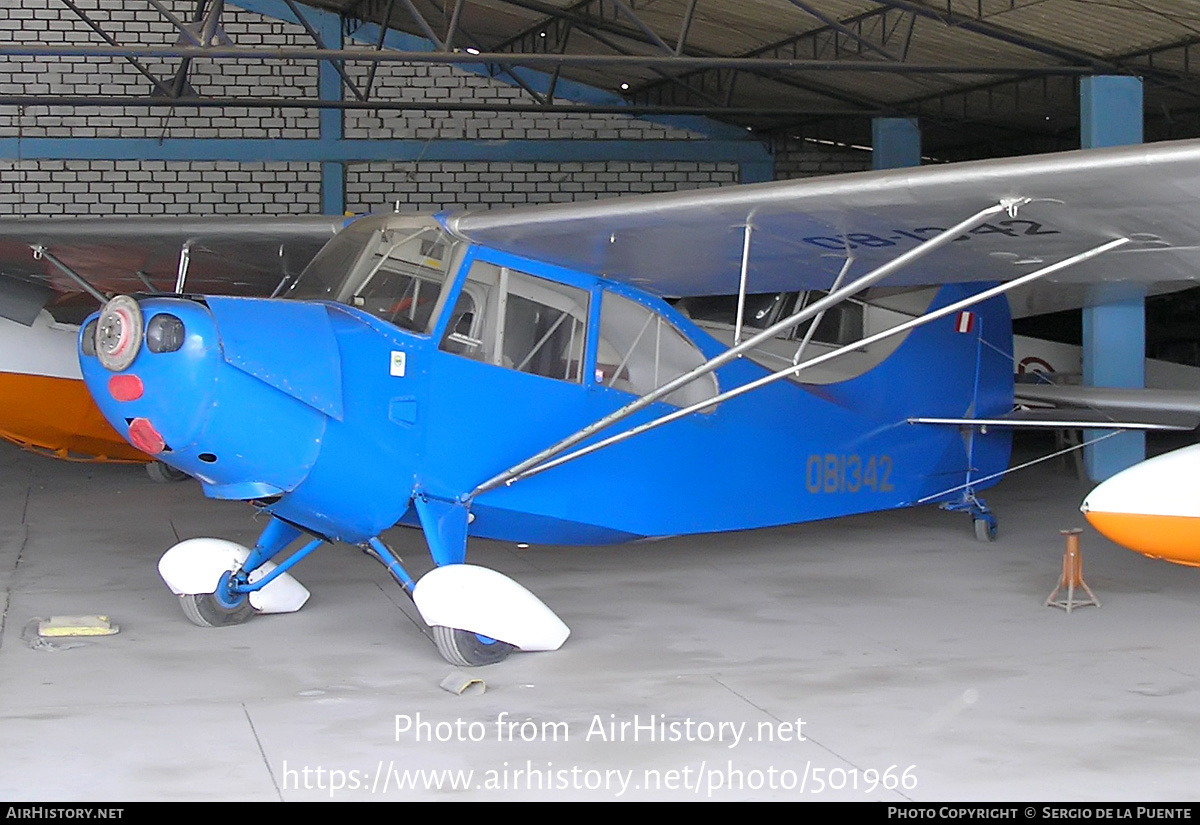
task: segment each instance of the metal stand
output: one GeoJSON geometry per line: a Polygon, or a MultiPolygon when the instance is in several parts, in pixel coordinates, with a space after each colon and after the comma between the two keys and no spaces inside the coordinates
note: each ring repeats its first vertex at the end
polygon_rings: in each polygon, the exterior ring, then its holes
{"type": "Polygon", "coordinates": [[[1062,608],[1068,613],[1075,607],[1093,605],[1099,607],[1100,603],[1084,581],[1082,575],[1082,559],[1079,536],[1081,527],[1060,531],[1066,538],[1066,547],[1063,559],[1063,568],[1058,584],[1044,605],[1062,608]],[[1076,589],[1082,589],[1089,597],[1085,600],[1076,598],[1076,589]],[[1065,599],[1057,600],[1055,598],[1065,586],[1067,591],[1065,599]]]}

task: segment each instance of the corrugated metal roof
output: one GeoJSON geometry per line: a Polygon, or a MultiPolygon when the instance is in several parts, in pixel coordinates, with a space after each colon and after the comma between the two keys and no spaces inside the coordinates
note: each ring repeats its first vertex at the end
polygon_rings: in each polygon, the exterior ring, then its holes
{"type": "Polygon", "coordinates": [[[311,0],[306,4],[338,11],[352,19],[387,22],[391,27],[419,35],[432,31],[444,38],[460,4],[452,46],[492,52],[680,56],[699,58],[763,57],[883,64],[895,70],[860,72],[781,67],[778,62],[753,68],[586,65],[563,67],[562,75],[614,93],[640,105],[713,110],[716,117],[759,130],[828,138],[861,139],[871,114],[923,117],[928,148],[948,157],[995,153],[998,139],[1015,151],[1070,146],[1077,133],[1077,76],[1082,72],[1136,74],[1145,77],[1148,138],[1200,135],[1200,51],[1200,4],[1192,0],[693,0],[463,0],[411,0],[422,21],[418,22],[403,0],[311,0]],[[977,71],[911,72],[922,65],[977,71]]]}

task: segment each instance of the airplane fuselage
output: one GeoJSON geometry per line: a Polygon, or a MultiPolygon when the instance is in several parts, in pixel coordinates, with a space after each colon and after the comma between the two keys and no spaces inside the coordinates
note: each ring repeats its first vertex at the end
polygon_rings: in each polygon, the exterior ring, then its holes
{"type": "MultiPolygon", "coordinates": [[[[83,375],[109,421],[144,451],[200,479],[208,496],[255,501],[272,513],[322,537],[360,544],[398,522],[417,524],[414,497],[461,504],[478,484],[725,349],[665,302],[634,287],[455,241],[435,227],[395,216],[359,226],[355,244],[319,257],[290,298],[278,299],[152,297],[139,301],[145,337],[159,316],[173,316],[182,328],[178,349],[154,352],[146,339],[128,366],[113,371],[88,352],[93,323],[81,333],[83,375]],[[332,261],[358,277],[354,282],[317,278],[332,261]]],[[[972,333],[956,332],[954,316],[915,331],[882,363],[846,381],[815,386],[783,380],[516,483],[480,494],[469,502],[471,535],[526,542],[592,544],[640,537],[744,529],[913,505],[1004,468],[1008,457],[1008,433],[965,434],[951,428],[906,423],[909,416],[999,415],[1012,405],[1011,332],[1003,298],[981,305],[972,333]]],[[[762,366],[739,359],[643,410],[617,427],[629,427],[763,376],[762,366]]],[[[934,300],[935,307],[979,289],[949,285],[934,300]]]]}

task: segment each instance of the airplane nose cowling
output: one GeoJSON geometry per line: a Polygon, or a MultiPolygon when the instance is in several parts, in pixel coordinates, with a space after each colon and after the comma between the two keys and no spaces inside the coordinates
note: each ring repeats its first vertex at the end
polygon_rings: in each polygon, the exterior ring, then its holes
{"type": "Polygon", "coordinates": [[[198,478],[211,498],[260,499],[283,494],[300,484],[317,458],[327,415],[340,413],[340,386],[331,386],[329,378],[308,379],[306,354],[337,349],[323,309],[287,302],[208,298],[203,302],[179,298],[151,298],[138,301],[120,295],[84,325],[80,338],[80,362],[86,384],[108,421],[140,449],[162,446],[155,457],[198,478]],[[141,386],[141,394],[125,391],[136,384],[141,386]]]}
{"type": "Polygon", "coordinates": [[[1097,486],[1084,500],[1081,510],[1095,529],[1114,542],[1149,557],[1190,566],[1200,566],[1200,495],[1196,491],[1194,480],[1200,467],[1200,445],[1193,445],[1140,463],[1121,472],[1097,486]]]}

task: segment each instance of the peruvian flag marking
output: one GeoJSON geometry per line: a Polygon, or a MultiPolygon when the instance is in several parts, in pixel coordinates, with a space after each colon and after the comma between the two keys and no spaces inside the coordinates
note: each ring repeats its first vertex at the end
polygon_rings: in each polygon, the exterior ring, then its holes
{"type": "Polygon", "coordinates": [[[955,325],[955,331],[959,333],[970,333],[974,327],[976,317],[976,313],[968,311],[962,311],[957,314],[955,325]]]}

